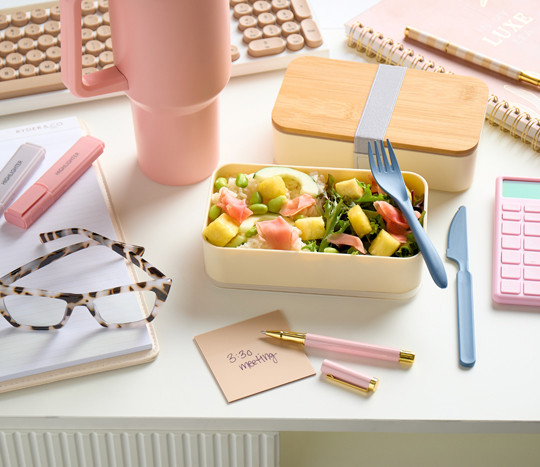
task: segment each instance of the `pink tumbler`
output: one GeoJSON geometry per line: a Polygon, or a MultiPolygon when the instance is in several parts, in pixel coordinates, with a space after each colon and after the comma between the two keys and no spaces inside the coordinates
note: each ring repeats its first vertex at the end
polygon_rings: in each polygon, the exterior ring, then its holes
{"type": "Polygon", "coordinates": [[[209,176],[217,165],[219,157],[219,134],[218,95],[228,82],[231,67],[229,17],[229,0],[109,0],[109,9],[115,66],[83,76],[81,50],[81,0],[61,0],[62,58],[62,79],[71,92],[80,98],[122,91],[131,99],[139,166],[146,175],[157,182],[168,185],[184,185],[197,182],[209,176]]]}

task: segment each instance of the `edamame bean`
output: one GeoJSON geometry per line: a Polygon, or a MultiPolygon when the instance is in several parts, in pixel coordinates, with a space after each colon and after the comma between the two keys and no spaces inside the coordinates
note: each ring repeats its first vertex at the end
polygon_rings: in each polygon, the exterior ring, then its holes
{"type": "Polygon", "coordinates": [[[237,175],[235,184],[240,188],[245,188],[248,186],[249,182],[248,178],[246,174],[241,173],[237,175]]]}
{"type": "Polygon", "coordinates": [[[268,212],[268,208],[265,204],[259,203],[257,204],[251,204],[249,207],[249,208],[253,213],[258,215],[267,213],[268,212]]]}
{"type": "Polygon", "coordinates": [[[245,236],[241,234],[237,234],[226,246],[226,247],[230,247],[234,248],[246,242],[246,240],[247,240],[245,236]]]}
{"type": "Polygon", "coordinates": [[[338,250],[332,247],[327,247],[325,248],[324,248],[323,252],[326,253],[339,253],[338,250]]]}
{"type": "Polygon", "coordinates": [[[214,185],[215,190],[218,191],[223,187],[227,186],[228,184],[228,182],[226,178],[224,177],[220,177],[216,179],[214,185]]]}
{"type": "Polygon", "coordinates": [[[255,192],[254,192],[250,198],[250,204],[260,204],[263,202],[262,195],[257,191],[255,192]]]}
{"type": "Polygon", "coordinates": [[[216,205],[212,205],[209,210],[209,214],[208,216],[211,221],[215,220],[218,216],[219,217],[222,211],[221,208],[216,205]]]}
{"type": "Polygon", "coordinates": [[[251,227],[251,228],[246,231],[244,235],[248,238],[253,236],[257,234],[258,232],[256,227],[255,225],[251,227]]]}
{"type": "Polygon", "coordinates": [[[274,213],[278,213],[285,202],[286,200],[286,196],[282,195],[272,199],[268,202],[268,209],[269,211],[274,213]]]}

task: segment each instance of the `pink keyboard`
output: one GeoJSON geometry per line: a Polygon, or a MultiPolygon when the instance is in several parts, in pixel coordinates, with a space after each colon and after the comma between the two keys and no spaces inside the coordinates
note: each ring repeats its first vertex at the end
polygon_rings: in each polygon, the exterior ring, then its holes
{"type": "Polygon", "coordinates": [[[540,305],[540,179],[508,177],[498,177],[496,185],[493,256],[493,277],[492,292],[494,301],[501,303],[534,306],[540,305]]]}

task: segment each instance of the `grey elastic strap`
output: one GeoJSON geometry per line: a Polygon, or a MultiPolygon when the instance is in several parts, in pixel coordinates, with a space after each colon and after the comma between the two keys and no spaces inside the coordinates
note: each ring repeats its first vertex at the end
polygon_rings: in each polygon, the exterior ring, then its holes
{"type": "MultiPolygon", "coordinates": [[[[355,133],[354,144],[354,152],[358,154],[367,154],[368,150],[368,141],[377,140],[383,140],[387,130],[402,84],[406,71],[406,67],[386,65],[379,65],[368,96],[364,109],[355,133]]],[[[355,157],[355,167],[357,167],[358,157],[355,157]]]]}

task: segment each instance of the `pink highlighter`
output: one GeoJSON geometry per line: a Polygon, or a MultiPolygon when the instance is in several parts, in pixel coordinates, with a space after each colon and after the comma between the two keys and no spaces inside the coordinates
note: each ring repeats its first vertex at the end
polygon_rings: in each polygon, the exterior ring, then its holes
{"type": "Polygon", "coordinates": [[[44,174],[13,203],[4,213],[6,221],[21,228],[26,229],[31,225],[83,174],[102,153],[104,148],[104,143],[100,140],[91,136],[83,136],[44,174]]]}

